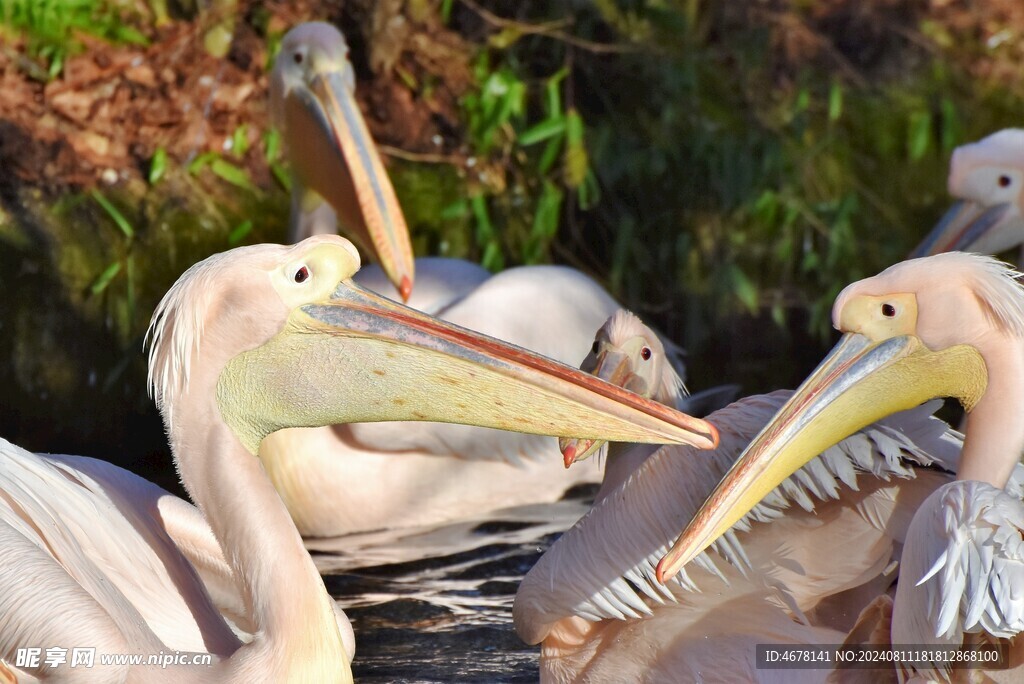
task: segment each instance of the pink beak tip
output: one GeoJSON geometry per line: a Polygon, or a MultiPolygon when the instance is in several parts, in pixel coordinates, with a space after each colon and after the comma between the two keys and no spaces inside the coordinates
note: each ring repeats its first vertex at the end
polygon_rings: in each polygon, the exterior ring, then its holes
{"type": "Polygon", "coordinates": [[[403,302],[408,302],[412,291],[412,281],[407,275],[403,275],[401,281],[399,288],[399,292],[403,302]]]}

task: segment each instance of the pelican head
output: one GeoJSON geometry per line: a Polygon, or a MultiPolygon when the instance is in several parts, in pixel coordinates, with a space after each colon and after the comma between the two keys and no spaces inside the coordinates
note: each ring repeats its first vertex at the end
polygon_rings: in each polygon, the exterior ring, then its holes
{"type": "Polygon", "coordinates": [[[948,251],[966,251],[989,254],[997,254],[1024,242],[1024,220],[1021,213],[1024,200],[1024,129],[1005,129],[976,142],[958,147],[952,155],[948,185],[949,193],[958,200],[913,252],[912,257],[926,256],[948,251]]]}
{"type": "Polygon", "coordinates": [[[411,291],[414,277],[413,253],[407,226],[392,186],[354,98],[354,73],[348,58],[348,47],[342,34],[332,25],[320,21],[298,25],[285,35],[270,80],[271,114],[274,124],[282,133],[293,175],[291,230],[291,240],[297,241],[314,234],[335,231],[334,216],[328,216],[325,226],[321,222],[326,202],[349,233],[361,246],[375,254],[389,278],[406,301],[411,291]]]}
{"type": "Polygon", "coordinates": [[[247,450],[255,455],[263,438],[277,429],[387,420],[457,422],[541,434],[691,444],[710,448],[718,439],[711,425],[527,351],[435,319],[358,287],[351,279],[361,263],[353,245],[340,236],[314,236],[294,246],[258,245],[236,249],[197,264],[173,287],[158,308],[151,331],[151,385],[175,444],[177,406],[188,407],[196,373],[190,365],[200,349],[206,393],[216,396],[216,411],[247,450]]]}
{"type": "Polygon", "coordinates": [[[838,296],[833,309],[833,325],[845,335],[742,454],[658,566],[659,580],[670,577],[722,534],[778,484],[825,449],[872,422],[936,397],[956,397],[968,412],[968,431],[957,474],[960,479],[985,480],[1000,489],[1004,487],[1024,444],[1024,427],[1020,427],[1019,386],[1024,380],[1024,289],[1016,279],[1020,275],[991,257],[955,252],[900,263],[875,276],[850,285],[838,296]]]}
{"type": "MultiPolygon", "coordinates": [[[[590,352],[581,364],[580,369],[610,383],[669,406],[674,406],[684,391],[682,380],[667,358],[664,347],[658,336],[631,312],[620,309],[611,316],[597,332],[590,352]]],[[[560,445],[566,467],[591,456],[604,445],[606,441],[561,438],[560,445]]]]}

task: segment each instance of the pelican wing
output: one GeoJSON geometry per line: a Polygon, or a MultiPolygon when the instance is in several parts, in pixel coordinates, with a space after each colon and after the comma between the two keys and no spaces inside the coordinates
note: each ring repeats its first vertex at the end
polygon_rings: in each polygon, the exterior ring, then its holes
{"type": "MultiPolygon", "coordinates": [[[[746,445],[792,393],[783,391],[742,400],[708,417],[720,428],[720,447],[713,453],[665,446],[643,461],[618,487],[603,491],[591,511],[572,529],[559,539],[524,579],[516,598],[514,617],[518,634],[531,644],[541,640],[556,621],[574,614],[587,620],[635,618],[652,613],[650,605],[678,601],[679,592],[696,591],[707,581],[729,581],[752,567],[740,533],[749,530],[753,524],[778,522],[794,504],[806,511],[815,511],[815,503],[847,497],[860,487],[859,474],[872,474],[883,484],[889,479],[917,477],[914,464],[955,468],[961,437],[932,415],[937,402],[893,416],[863,430],[831,448],[797,472],[756,507],[713,547],[714,552],[701,555],[683,572],[667,586],[656,582],[654,569],[680,526],[690,518],[746,445]]],[[[841,520],[841,529],[864,529],[864,520],[875,533],[884,529],[896,503],[894,494],[883,496],[881,502],[867,498],[867,490],[844,511],[830,513],[841,520]]],[[[836,592],[854,586],[889,563],[889,547],[872,546],[877,558],[865,553],[848,578],[834,578],[836,592]]],[[[755,558],[759,570],[776,565],[793,578],[807,572],[784,544],[769,558],[755,558]]],[[[779,600],[798,610],[792,592],[768,574],[763,581],[777,588],[779,600]]],[[[833,543],[855,544],[841,533],[828,535],[833,543]]]]}
{"type": "MultiPolygon", "coordinates": [[[[97,603],[84,614],[94,614],[96,630],[114,630],[134,644],[228,654],[240,643],[216,610],[191,564],[180,553],[162,526],[159,501],[170,494],[126,471],[95,459],[34,455],[0,439],[0,525],[6,542],[18,548],[35,549],[23,564],[19,554],[6,554],[20,561],[0,567],[0,581],[4,597],[20,597],[18,608],[23,600],[53,601],[57,595],[79,604],[97,603]]],[[[19,641],[0,644],[0,654],[16,646],[61,645],[60,634],[32,634],[38,642],[20,642],[23,634],[3,632],[19,641]]]]}
{"type": "Polygon", "coordinates": [[[1024,509],[1021,485],[1024,480],[1024,467],[1018,465],[1006,489],[1000,490],[986,483],[971,481],[954,481],[932,493],[914,517],[904,555],[903,578],[896,599],[894,638],[914,637],[917,643],[961,643],[964,633],[984,632],[997,637],[1012,637],[1024,630],[1024,509]]]}
{"type": "Polygon", "coordinates": [[[825,674],[820,670],[768,670],[758,667],[756,661],[757,644],[805,644],[841,643],[843,636],[839,631],[799,623],[772,602],[768,590],[733,585],[720,591],[689,595],[687,603],[664,606],[650,620],[609,620],[598,623],[587,623],[577,618],[559,623],[541,648],[541,682],[713,682],[717,684],[821,684],[825,674]]]}

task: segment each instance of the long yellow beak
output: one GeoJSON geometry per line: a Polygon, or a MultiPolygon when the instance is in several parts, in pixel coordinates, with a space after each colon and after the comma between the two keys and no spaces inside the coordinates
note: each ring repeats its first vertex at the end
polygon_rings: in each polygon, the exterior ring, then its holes
{"type": "Polygon", "coordinates": [[[1004,203],[988,207],[969,201],[960,201],[951,206],[925,239],[911,253],[910,258],[922,257],[950,251],[961,251],[988,254],[997,254],[1024,242],[1024,222],[1011,204],[1004,203]]]}
{"type": "Polygon", "coordinates": [[[253,454],[266,434],[281,428],[395,420],[454,422],[529,433],[639,442],[689,444],[703,449],[717,446],[718,431],[710,424],[634,394],[585,373],[520,348],[431,317],[358,287],[350,280],[344,280],[328,301],[299,307],[292,312],[284,329],[268,342],[231,360],[219,378],[218,395],[225,418],[253,454]],[[233,410],[236,397],[244,397],[245,412],[233,410]]]}
{"type": "Polygon", "coordinates": [[[341,72],[329,71],[313,77],[309,87],[299,84],[290,90],[284,102],[284,138],[290,152],[294,174],[302,187],[327,201],[336,212],[341,223],[363,248],[372,252],[404,300],[408,300],[414,282],[414,258],[408,228],[393,188],[349,86],[341,72]]]}
{"type": "Polygon", "coordinates": [[[977,350],[969,345],[959,345],[937,352],[930,351],[916,336],[906,335],[873,341],[861,334],[845,334],[839,343],[739,457],[657,567],[657,577],[663,583],[716,540],[785,479],[823,451],[880,418],[910,408],[936,397],[957,397],[969,411],[982,396],[988,383],[985,363],[977,350]]]}

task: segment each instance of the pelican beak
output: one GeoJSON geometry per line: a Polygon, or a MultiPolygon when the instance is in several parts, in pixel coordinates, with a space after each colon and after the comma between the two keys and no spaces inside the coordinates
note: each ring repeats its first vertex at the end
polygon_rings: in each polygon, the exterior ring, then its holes
{"type": "Polygon", "coordinates": [[[658,580],[664,582],[716,540],[784,480],[829,447],[880,418],[911,408],[935,397],[957,397],[968,411],[978,402],[987,385],[986,366],[979,352],[970,345],[958,345],[933,353],[915,335],[902,335],[874,341],[861,334],[848,333],[749,445],[691,521],[656,568],[658,580]]]}
{"type": "MultiPolygon", "coordinates": [[[[632,361],[628,355],[621,352],[608,350],[599,355],[591,374],[613,385],[626,388],[643,396],[649,396],[649,388],[636,386],[643,381],[634,374],[632,361]]],[[[600,450],[607,440],[599,440],[561,437],[559,441],[559,446],[562,453],[565,467],[569,468],[573,463],[585,460],[600,450]]]]}
{"type": "Polygon", "coordinates": [[[409,300],[414,278],[414,259],[408,228],[393,188],[355,99],[350,65],[346,63],[344,69],[326,69],[312,78],[308,87],[299,84],[292,89],[286,102],[287,142],[293,158],[293,167],[302,184],[330,203],[349,232],[363,248],[372,251],[405,302],[409,300]]]}
{"type": "Polygon", "coordinates": [[[339,283],[329,300],[294,308],[282,330],[263,345],[233,358],[221,373],[217,387],[224,416],[246,447],[255,453],[265,435],[282,428],[396,420],[454,422],[529,433],[636,442],[689,444],[701,448],[713,448],[718,442],[718,432],[711,424],[631,393],[588,374],[517,347],[431,317],[363,289],[349,279],[339,283]],[[233,411],[232,397],[245,397],[245,411],[233,411]]]}
{"type": "Polygon", "coordinates": [[[959,201],[952,206],[928,235],[913,251],[910,258],[922,257],[950,251],[962,251],[992,254],[997,254],[1018,244],[1024,239],[1024,227],[1010,203],[1004,203],[987,207],[971,201],[959,201]]]}

